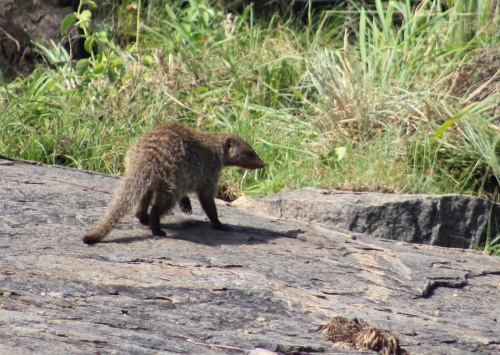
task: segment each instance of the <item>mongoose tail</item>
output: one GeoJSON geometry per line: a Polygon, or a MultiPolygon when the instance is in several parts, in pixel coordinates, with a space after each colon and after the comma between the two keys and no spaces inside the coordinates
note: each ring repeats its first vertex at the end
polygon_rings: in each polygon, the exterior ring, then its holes
{"type": "Polygon", "coordinates": [[[95,228],[83,237],[83,242],[87,244],[92,244],[100,242],[112,229],[127,212],[133,208],[142,195],[146,194],[146,191],[141,191],[141,184],[137,184],[138,180],[131,177],[125,177],[120,180],[118,188],[115,190],[113,199],[108,209],[95,228]]]}

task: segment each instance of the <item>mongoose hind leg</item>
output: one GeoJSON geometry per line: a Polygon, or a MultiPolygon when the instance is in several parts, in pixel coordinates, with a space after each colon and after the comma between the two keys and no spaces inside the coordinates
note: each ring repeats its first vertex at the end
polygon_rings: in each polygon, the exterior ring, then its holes
{"type": "Polygon", "coordinates": [[[198,193],[198,197],[201,205],[207,216],[211,222],[212,228],[223,231],[229,231],[230,228],[221,223],[218,217],[217,210],[214,199],[213,194],[210,192],[203,191],[198,193]]]}
{"type": "Polygon", "coordinates": [[[149,219],[149,225],[152,232],[153,236],[166,236],[166,234],[161,228],[160,222],[160,218],[165,214],[169,212],[174,205],[174,200],[170,194],[162,193],[157,192],[150,212],[149,219]]]}
{"type": "Polygon", "coordinates": [[[136,208],[136,211],[135,216],[138,218],[139,222],[143,225],[148,226],[150,222],[150,218],[148,214],[148,209],[151,202],[152,196],[152,192],[148,191],[140,200],[136,208]]]}
{"type": "Polygon", "coordinates": [[[179,207],[181,210],[183,212],[189,215],[193,214],[192,213],[192,208],[190,200],[187,196],[185,196],[179,200],[179,207]]]}
{"type": "Polygon", "coordinates": [[[166,236],[166,232],[161,229],[160,220],[161,213],[160,211],[160,207],[157,205],[153,205],[151,209],[149,223],[150,228],[152,232],[153,236],[166,236]]]}

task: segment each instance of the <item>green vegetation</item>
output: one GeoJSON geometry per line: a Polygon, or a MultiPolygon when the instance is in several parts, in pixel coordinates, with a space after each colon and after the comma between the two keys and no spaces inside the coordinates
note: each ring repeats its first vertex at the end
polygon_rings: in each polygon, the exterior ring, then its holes
{"type": "Polygon", "coordinates": [[[234,132],[249,141],[267,164],[264,170],[228,169],[224,174],[226,193],[271,194],[284,188],[315,187],[395,192],[458,193],[490,194],[500,179],[500,128],[495,121],[499,119],[500,51],[500,10],[496,1],[449,1],[447,10],[439,0],[426,0],[416,10],[406,1],[375,2],[375,9],[368,10],[355,1],[338,9],[310,15],[308,23],[276,15],[257,20],[250,6],[240,15],[230,14],[201,0],[191,0],[187,6],[168,1],[150,1],[149,8],[136,1],[124,1],[104,20],[94,20],[92,1],[83,0],[81,8],[62,23],[63,34],[75,26],[83,28],[85,47],[92,55],[87,59],[72,62],[67,51],[59,44],[37,45],[49,65],[40,66],[30,77],[5,85],[0,93],[3,111],[0,115],[0,154],[110,173],[121,172],[124,152],[142,133],[163,122],[178,120],[205,130],[234,132]]]}
{"type": "MultiPolygon", "coordinates": [[[[494,212],[494,205],[492,204],[490,208],[488,223],[488,229],[485,244],[481,248],[485,253],[492,254],[500,256],[500,234],[494,235],[492,231],[494,230],[498,230],[498,225],[500,222],[496,216],[494,212]]],[[[499,198],[498,192],[495,192],[492,197],[491,201],[498,204],[499,198]]]]}

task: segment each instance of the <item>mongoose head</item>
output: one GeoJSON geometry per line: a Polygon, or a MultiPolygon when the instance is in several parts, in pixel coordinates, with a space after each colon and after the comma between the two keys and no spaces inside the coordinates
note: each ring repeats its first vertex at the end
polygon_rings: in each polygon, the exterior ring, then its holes
{"type": "Polygon", "coordinates": [[[263,162],[249,144],[239,137],[235,135],[228,135],[224,141],[224,166],[236,166],[248,169],[259,169],[265,166],[263,162]]]}

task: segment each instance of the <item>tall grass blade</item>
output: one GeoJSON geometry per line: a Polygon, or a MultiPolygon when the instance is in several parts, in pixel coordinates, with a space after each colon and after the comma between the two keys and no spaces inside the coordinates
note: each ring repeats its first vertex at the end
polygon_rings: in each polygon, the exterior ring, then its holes
{"type": "Polygon", "coordinates": [[[469,105],[459,111],[452,117],[448,119],[442,124],[438,127],[436,131],[431,138],[429,142],[431,148],[433,147],[435,143],[442,135],[447,129],[455,123],[478,104],[477,102],[469,105]]]}

